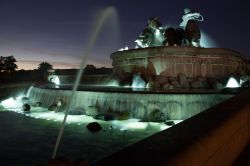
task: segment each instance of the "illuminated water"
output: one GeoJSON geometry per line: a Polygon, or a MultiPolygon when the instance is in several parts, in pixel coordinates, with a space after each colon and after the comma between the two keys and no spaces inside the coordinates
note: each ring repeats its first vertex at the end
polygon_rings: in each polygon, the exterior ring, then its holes
{"type": "Polygon", "coordinates": [[[144,88],[146,86],[146,82],[142,79],[140,75],[135,74],[133,75],[132,86],[134,88],[144,88]]]}
{"type": "MultiPolygon", "coordinates": [[[[47,107],[62,98],[68,102],[72,92],[68,90],[48,89],[33,87],[29,91],[30,105],[38,101],[42,102],[43,107],[31,107],[31,113],[23,113],[22,108],[23,102],[21,97],[16,99],[12,98],[2,101],[0,105],[6,110],[9,110],[17,113],[21,116],[12,115],[5,117],[5,122],[2,121],[1,125],[8,130],[0,140],[5,144],[0,144],[1,148],[5,149],[6,155],[3,155],[6,159],[1,162],[6,161],[15,163],[14,160],[9,161],[5,156],[10,154],[15,157],[16,163],[33,163],[40,161],[40,163],[45,162],[49,159],[54,141],[59,125],[64,120],[64,112],[55,113],[54,111],[48,111],[47,107]],[[16,146],[10,148],[8,144],[15,144],[16,141],[16,146]],[[9,135],[17,135],[11,139],[9,135]],[[20,149],[24,149],[20,156],[20,149]],[[43,148],[43,153],[40,152],[43,148]],[[31,157],[34,154],[35,158],[31,157]]],[[[57,155],[63,155],[73,159],[82,158],[86,158],[90,161],[94,161],[111,154],[131,144],[139,141],[151,135],[159,132],[170,127],[163,123],[140,122],[140,118],[132,118],[128,120],[121,121],[115,120],[109,122],[97,120],[85,115],[68,115],[63,142],[57,155]],[[95,121],[100,123],[103,128],[99,133],[90,133],[86,128],[87,124],[95,121]]],[[[111,108],[122,111],[130,111],[132,116],[144,116],[149,110],[159,109],[167,113],[168,117],[176,117],[190,116],[204,110],[208,107],[233,96],[232,95],[212,94],[168,94],[144,92],[143,93],[135,92],[104,92],[76,91],[71,107],[78,107],[85,108],[90,105],[99,104],[100,108],[104,112],[111,108]]],[[[179,123],[182,120],[174,120],[175,123],[179,123]]]]}
{"type": "MultiPolygon", "coordinates": [[[[71,104],[71,108],[82,108],[85,110],[90,106],[94,106],[99,109],[100,113],[104,113],[108,111],[119,111],[117,112],[129,111],[132,118],[141,118],[139,119],[147,118],[147,114],[156,109],[162,111],[165,115],[167,119],[175,120],[186,119],[196,114],[221,102],[233,96],[227,94],[207,93],[201,93],[179,94],[155,92],[136,91],[136,92],[129,91],[125,91],[112,89],[112,91],[107,91],[108,88],[104,88],[104,92],[101,91],[101,89],[95,88],[100,91],[77,91],[71,104]]],[[[41,102],[43,106],[48,107],[53,104],[56,104],[62,98],[67,104],[70,99],[71,91],[67,90],[45,89],[34,87],[30,92],[30,98],[33,103],[37,102],[41,102]]]]}
{"type": "MultiPolygon", "coordinates": [[[[54,141],[58,128],[64,117],[64,112],[56,113],[53,111],[48,111],[47,108],[41,107],[31,107],[31,113],[23,113],[22,108],[23,103],[21,98],[13,99],[15,98],[10,98],[1,102],[0,106],[9,111],[0,111],[1,115],[0,119],[1,121],[1,131],[8,130],[5,134],[1,133],[0,142],[1,149],[5,149],[4,154],[0,155],[5,159],[0,161],[0,164],[5,165],[17,165],[21,163],[24,165],[32,165],[38,162],[43,163],[47,161],[50,157],[54,141]],[[11,114],[9,112],[17,112],[11,114]]],[[[109,122],[97,120],[85,115],[68,115],[67,122],[66,120],[67,126],[65,129],[65,134],[62,140],[63,142],[58,153],[58,155],[66,156],[72,159],[82,158],[86,158],[90,161],[96,160],[115,152],[123,148],[144,138],[170,127],[163,123],[139,122],[139,119],[131,119],[122,121],[114,120],[109,122]],[[86,125],[90,122],[95,122],[93,121],[99,122],[103,129],[96,133],[91,133],[86,129],[86,125]]],[[[175,121],[175,123],[179,123],[181,121],[175,121]]]]}

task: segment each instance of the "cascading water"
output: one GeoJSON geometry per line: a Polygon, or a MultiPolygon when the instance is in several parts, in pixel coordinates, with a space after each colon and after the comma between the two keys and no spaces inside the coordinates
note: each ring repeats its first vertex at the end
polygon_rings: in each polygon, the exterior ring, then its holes
{"type": "Polygon", "coordinates": [[[30,95],[30,93],[33,88],[33,86],[30,86],[27,92],[26,97],[29,97],[30,95]]]}
{"type": "Polygon", "coordinates": [[[114,8],[113,7],[109,7],[103,11],[97,20],[92,34],[90,38],[89,42],[85,48],[85,51],[82,57],[81,63],[80,64],[80,68],[77,74],[73,89],[71,92],[69,99],[69,103],[67,106],[64,119],[63,120],[61,128],[59,132],[58,136],[54,149],[53,153],[52,158],[55,158],[60,142],[62,135],[64,130],[65,124],[69,110],[73,104],[74,98],[83,73],[84,65],[85,67],[86,60],[92,49],[100,31],[106,20],[108,18],[111,16],[116,14],[116,12],[114,8]]]}
{"type": "Polygon", "coordinates": [[[146,84],[146,83],[139,74],[135,74],[133,75],[132,88],[145,88],[146,84]]]}
{"type": "MultiPolygon", "coordinates": [[[[130,112],[132,118],[141,118],[139,119],[147,118],[146,114],[152,111],[157,109],[164,113],[166,119],[177,120],[181,120],[186,119],[221,102],[233,96],[234,95],[212,94],[158,94],[130,93],[108,92],[97,92],[77,91],[72,102],[72,109],[77,108],[82,108],[86,110],[89,106],[99,108],[101,114],[110,111],[116,111],[121,112],[126,111],[130,112]]],[[[30,94],[32,96],[32,100],[42,102],[44,106],[49,106],[56,103],[60,98],[67,102],[70,100],[71,95],[71,91],[63,90],[52,90],[36,88],[33,88],[30,94]]]]}

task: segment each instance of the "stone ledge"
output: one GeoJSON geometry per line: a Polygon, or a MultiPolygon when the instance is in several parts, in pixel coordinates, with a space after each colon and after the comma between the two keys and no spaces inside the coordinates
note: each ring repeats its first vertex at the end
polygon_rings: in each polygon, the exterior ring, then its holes
{"type": "Polygon", "coordinates": [[[184,74],[188,77],[195,78],[199,76],[209,78],[226,77],[233,74],[236,75],[241,74],[246,72],[247,62],[246,58],[238,52],[229,49],[219,48],[201,48],[182,46],[172,47],[174,46],[168,47],[154,47],[139,49],[135,49],[117,52],[115,52],[111,55],[112,63],[114,68],[114,72],[119,78],[123,78],[124,73],[133,74],[137,73],[141,73],[143,77],[147,80],[154,75],[159,75],[167,77],[176,77],[180,74],[184,74]]]}
{"type": "Polygon", "coordinates": [[[161,132],[146,139],[132,145],[114,154],[94,163],[94,165],[171,165],[229,165],[233,162],[248,143],[250,139],[250,103],[248,99],[250,93],[250,89],[236,96],[201,113],[167,130],[161,132]]]}
{"type": "Polygon", "coordinates": [[[230,49],[222,48],[201,48],[186,46],[179,46],[173,47],[175,46],[171,46],[165,47],[167,46],[163,46],[161,47],[154,47],[146,48],[132,49],[124,51],[118,51],[111,54],[111,59],[113,60],[117,60],[127,58],[135,58],[133,57],[140,58],[138,57],[143,58],[150,56],[156,56],[163,55],[165,56],[170,55],[174,55],[179,54],[177,55],[193,56],[206,55],[210,56],[217,55],[228,55],[242,58],[242,59],[246,60],[245,56],[242,54],[236,51],[230,49]]]}

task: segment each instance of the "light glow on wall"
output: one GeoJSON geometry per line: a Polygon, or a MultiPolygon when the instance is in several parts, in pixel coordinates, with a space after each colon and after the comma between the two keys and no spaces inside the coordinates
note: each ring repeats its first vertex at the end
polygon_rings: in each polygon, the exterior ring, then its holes
{"type": "Polygon", "coordinates": [[[230,77],[226,85],[226,88],[236,88],[240,87],[240,85],[237,80],[233,77],[230,77]]]}

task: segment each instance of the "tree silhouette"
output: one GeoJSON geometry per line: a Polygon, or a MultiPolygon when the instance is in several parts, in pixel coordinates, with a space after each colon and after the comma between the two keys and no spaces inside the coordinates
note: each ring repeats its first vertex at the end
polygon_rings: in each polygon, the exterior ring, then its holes
{"type": "Polygon", "coordinates": [[[4,68],[4,57],[2,56],[0,56],[0,72],[3,72],[4,68]]]}
{"type": "Polygon", "coordinates": [[[11,56],[7,56],[5,57],[1,56],[0,59],[0,72],[6,72],[11,73],[13,72],[18,68],[16,64],[15,63],[17,62],[14,56],[12,54],[11,56]]]}
{"type": "Polygon", "coordinates": [[[85,70],[89,70],[96,69],[96,66],[95,66],[91,64],[87,64],[85,68],[85,70]]]}
{"type": "Polygon", "coordinates": [[[38,71],[42,73],[46,73],[49,71],[47,70],[53,69],[53,65],[52,65],[47,62],[43,62],[39,64],[38,67],[38,71]]]}
{"type": "Polygon", "coordinates": [[[53,65],[52,65],[47,62],[43,62],[39,64],[38,67],[38,71],[37,69],[38,73],[39,77],[40,77],[41,81],[46,81],[47,79],[48,74],[48,70],[53,69],[53,65]]]}

